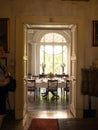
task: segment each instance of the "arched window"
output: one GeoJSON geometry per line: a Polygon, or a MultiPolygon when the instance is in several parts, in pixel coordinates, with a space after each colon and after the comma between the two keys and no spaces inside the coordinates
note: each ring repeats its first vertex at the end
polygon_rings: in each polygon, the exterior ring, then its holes
{"type": "Polygon", "coordinates": [[[68,55],[67,57],[68,52],[66,51],[68,51],[66,43],[66,41],[65,36],[64,38],[61,34],[57,33],[48,33],[46,34],[41,38],[40,43],[40,73],[44,73],[43,72],[42,66],[45,65],[45,72],[46,74],[52,72],[55,74],[55,73],[67,73],[67,59],[68,55]],[[62,72],[62,66],[64,66],[64,71],[62,72]]]}

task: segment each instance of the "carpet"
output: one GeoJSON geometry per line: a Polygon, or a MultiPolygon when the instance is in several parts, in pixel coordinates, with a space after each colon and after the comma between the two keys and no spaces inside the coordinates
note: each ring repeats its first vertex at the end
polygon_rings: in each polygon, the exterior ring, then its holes
{"type": "Polygon", "coordinates": [[[58,120],[56,119],[32,119],[30,126],[28,130],[59,130],[58,125],[58,120]]]}

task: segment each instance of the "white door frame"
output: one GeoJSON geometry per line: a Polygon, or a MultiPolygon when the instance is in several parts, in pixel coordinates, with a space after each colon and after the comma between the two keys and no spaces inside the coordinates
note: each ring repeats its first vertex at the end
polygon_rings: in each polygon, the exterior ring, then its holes
{"type": "Polygon", "coordinates": [[[53,24],[64,25],[69,23],[70,24],[77,24],[78,28],[77,48],[78,55],[77,60],[77,70],[76,74],[77,78],[76,87],[76,117],[82,117],[83,113],[83,98],[80,91],[80,86],[81,76],[80,75],[81,71],[82,66],[83,68],[84,62],[84,34],[85,28],[83,20],[83,18],[80,19],[72,17],[53,17],[51,23],[51,18],[47,16],[47,17],[23,16],[17,16],[16,19],[16,78],[17,86],[15,100],[15,117],[16,119],[20,119],[24,117],[25,102],[24,97],[24,72],[23,68],[24,50],[24,36],[23,38],[24,30],[24,24],[38,24],[36,25],[45,24],[53,24]],[[80,98],[77,98],[78,97],[80,98]]]}

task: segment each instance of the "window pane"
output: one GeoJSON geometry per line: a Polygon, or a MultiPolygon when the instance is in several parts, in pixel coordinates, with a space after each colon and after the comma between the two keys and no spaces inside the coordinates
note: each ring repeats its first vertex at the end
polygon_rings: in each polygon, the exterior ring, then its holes
{"type": "Polygon", "coordinates": [[[54,56],[54,73],[56,74],[57,72],[57,74],[61,73],[61,69],[62,57],[62,53],[55,55],[54,56]]]}
{"type": "Polygon", "coordinates": [[[44,46],[40,46],[40,63],[42,63],[44,59],[42,58],[44,58],[44,54],[43,49],[44,51],[44,46]]]}
{"type": "Polygon", "coordinates": [[[42,37],[41,42],[53,42],[53,33],[48,33],[43,36],[45,37],[42,37]]]}
{"type": "Polygon", "coordinates": [[[54,33],[54,42],[66,42],[64,37],[62,35],[54,33]]]}
{"type": "Polygon", "coordinates": [[[45,34],[41,39],[41,42],[49,42],[47,43],[52,42],[66,42],[66,40],[61,34],[55,33],[49,33],[45,34]]]}
{"type": "Polygon", "coordinates": [[[44,46],[40,46],[40,73],[42,73],[42,63],[44,63],[44,53],[43,49],[44,51],[44,46]]]}
{"type": "Polygon", "coordinates": [[[58,45],[60,46],[54,46],[54,54],[57,54],[62,53],[62,46],[58,45]]]}
{"type": "Polygon", "coordinates": [[[53,72],[53,55],[45,53],[45,59],[46,67],[45,72],[48,73],[53,72]]]}
{"type": "Polygon", "coordinates": [[[53,54],[53,46],[49,45],[45,45],[45,53],[49,54],[53,54]]]}

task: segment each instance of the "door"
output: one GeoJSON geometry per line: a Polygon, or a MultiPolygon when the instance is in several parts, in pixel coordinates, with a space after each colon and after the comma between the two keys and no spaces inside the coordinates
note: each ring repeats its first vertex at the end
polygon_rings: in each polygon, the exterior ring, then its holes
{"type": "Polygon", "coordinates": [[[27,111],[27,30],[25,24],[24,27],[24,36],[23,34],[24,38],[23,36],[24,40],[24,50],[23,54],[24,52],[23,61],[23,72],[24,82],[24,86],[23,84],[24,88],[24,106],[23,115],[25,115],[27,111]]]}
{"type": "Polygon", "coordinates": [[[77,44],[77,39],[76,41],[77,35],[77,27],[78,26],[74,25],[71,30],[72,35],[71,39],[72,38],[71,42],[72,40],[71,45],[71,51],[70,66],[70,77],[71,81],[70,92],[70,109],[72,113],[74,116],[75,118],[76,116],[76,75],[77,69],[76,71],[77,65],[77,54],[76,56],[77,53],[76,52],[77,48],[76,50],[77,44]]]}

